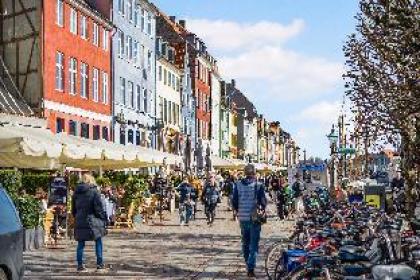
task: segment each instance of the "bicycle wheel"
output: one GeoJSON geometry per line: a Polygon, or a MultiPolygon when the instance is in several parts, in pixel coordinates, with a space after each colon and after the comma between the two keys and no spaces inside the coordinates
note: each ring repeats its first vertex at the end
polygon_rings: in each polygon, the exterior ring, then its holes
{"type": "Polygon", "coordinates": [[[284,264],[284,255],[282,254],[278,259],[274,269],[274,280],[280,280],[284,279],[284,277],[288,274],[287,269],[284,264]]]}
{"type": "Polygon", "coordinates": [[[275,280],[275,270],[279,259],[282,258],[284,250],[288,249],[287,248],[287,243],[283,241],[279,241],[281,242],[274,243],[267,251],[265,259],[265,272],[267,277],[271,280],[275,280]]]}

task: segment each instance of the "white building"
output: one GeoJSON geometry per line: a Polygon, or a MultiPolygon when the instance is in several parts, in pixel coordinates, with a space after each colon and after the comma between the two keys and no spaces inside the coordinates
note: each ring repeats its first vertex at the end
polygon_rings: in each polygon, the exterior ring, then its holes
{"type": "Polygon", "coordinates": [[[158,40],[158,55],[156,63],[157,71],[156,77],[157,100],[157,114],[159,121],[162,125],[158,133],[157,146],[159,150],[172,153],[179,154],[180,152],[180,143],[181,121],[180,113],[181,109],[181,85],[183,72],[179,68],[175,66],[174,60],[176,51],[165,42],[158,40]]]}
{"type": "Polygon", "coordinates": [[[221,141],[220,136],[221,132],[220,125],[221,103],[221,86],[222,80],[217,72],[212,72],[211,75],[211,146],[211,151],[212,155],[215,155],[221,157],[221,141]]]}
{"type": "Polygon", "coordinates": [[[257,160],[258,150],[258,122],[257,118],[252,118],[254,119],[245,119],[244,126],[244,132],[245,138],[244,136],[245,141],[244,145],[245,155],[251,156],[251,160],[257,160]]]}

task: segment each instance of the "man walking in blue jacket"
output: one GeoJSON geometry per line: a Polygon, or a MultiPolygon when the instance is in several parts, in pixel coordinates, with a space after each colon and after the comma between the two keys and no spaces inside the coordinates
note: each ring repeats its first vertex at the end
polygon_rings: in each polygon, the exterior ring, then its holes
{"type": "Polygon", "coordinates": [[[255,269],[261,230],[261,223],[254,223],[251,218],[253,211],[257,208],[265,210],[267,203],[264,186],[256,181],[256,170],[254,166],[250,164],[244,168],[245,178],[236,182],[234,189],[232,202],[234,210],[237,212],[237,216],[240,223],[242,242],[242,251],[247,267],[249,277],[255,277],[254,269],[255,269]]]}

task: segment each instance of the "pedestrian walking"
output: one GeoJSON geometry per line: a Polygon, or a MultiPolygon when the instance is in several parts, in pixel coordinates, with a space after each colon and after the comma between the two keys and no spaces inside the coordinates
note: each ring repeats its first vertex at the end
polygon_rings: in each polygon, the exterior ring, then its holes
{"type": "Polygon", "coordinates": [[[220,196],[220,190],[218,185],[214,174],[209,174],[209,176],[202,193],[202,201],[205,207],[205,213],[207,218],[207,222],[210,226],[214,221],[216,210],[217,205],[220,201],[221,197],[220,196]]]}
{"type": "Polygon", "coordinates": [[[77,270],[80,272],[86,271],[84,264],[83,257],[84,249],[86,241],[95,241],[95,245],[97,262],[97,270],[102,272],[105,268],[103,258],[103,250],[102,237],[106,235],[106,224],[107,216],[100,195],[97,190],[95,184],[95,180],[91,174],[84,174],[82,177],[82,182],[77,186],[72,199],[72,214],[75,219],[75,225],[74,232],[75,240],[78,241],[77,252],[77,270]]]}
{"type": "Polygon", "coordinates": [[[240,223],[242,242],[242,251],[245,262],[246,263],[249,277],[255,277],[255,273],[254,273],[258,251],[261,229],[261,224],[264,223],[265,214],[265,210],[267,203],[264,187],[264,185],[257,182],[255,177],[256,173],[256,168],[252,165],[248,165],[244,168],[245,178],[237,182],[234,188],[233,197],[233,207],[237,212],[238,219],[240,223]]]}
{"type": "Polygon", "coordinates": [[[304,208],[303,193],[305,189],[305,186],[299,174],[296,174],[295,179],[296,177],[296,180],[292,186],[293,193],[295,202],[295,212],[297,216],[299,216],[304,213],[304,208]]]}
{"type": "Polygon", "coordinates": [[[194,206],[195,202],[194,201],[195,191],[194,189],[189,182],[187,177],[185,177],[181,184],[177,187],[177,191],[179,195],[179,203],[180,224],[182,225],[186,224],[187,226],[189,222],[192,219],[194,206]]]}
{"type": "Polygon", "coordinates": [[[286,198],[285,189],[282,187],[280,187],[275,193],[276,201],[276,205],[278,217],[280,220],[284,220],[285,216],[286,198]]]}

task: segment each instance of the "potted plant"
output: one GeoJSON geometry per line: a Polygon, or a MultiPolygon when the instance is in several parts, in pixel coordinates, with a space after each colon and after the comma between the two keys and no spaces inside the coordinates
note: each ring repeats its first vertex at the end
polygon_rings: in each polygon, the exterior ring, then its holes
{"type": "Polygon", "coordinates": [[[42,229],[39,229],[40,221],[40,211],[39,204],[38,200],[34,197],[30,195],[23,195],[17,198],[17,204],[19,213],[24,229],[25,234],[24,235],[24,250],[30,250],[39,247],[39,235],[42,234],[42,229]],[[35,241],[37,238],[37,242],[35,241]]]}

